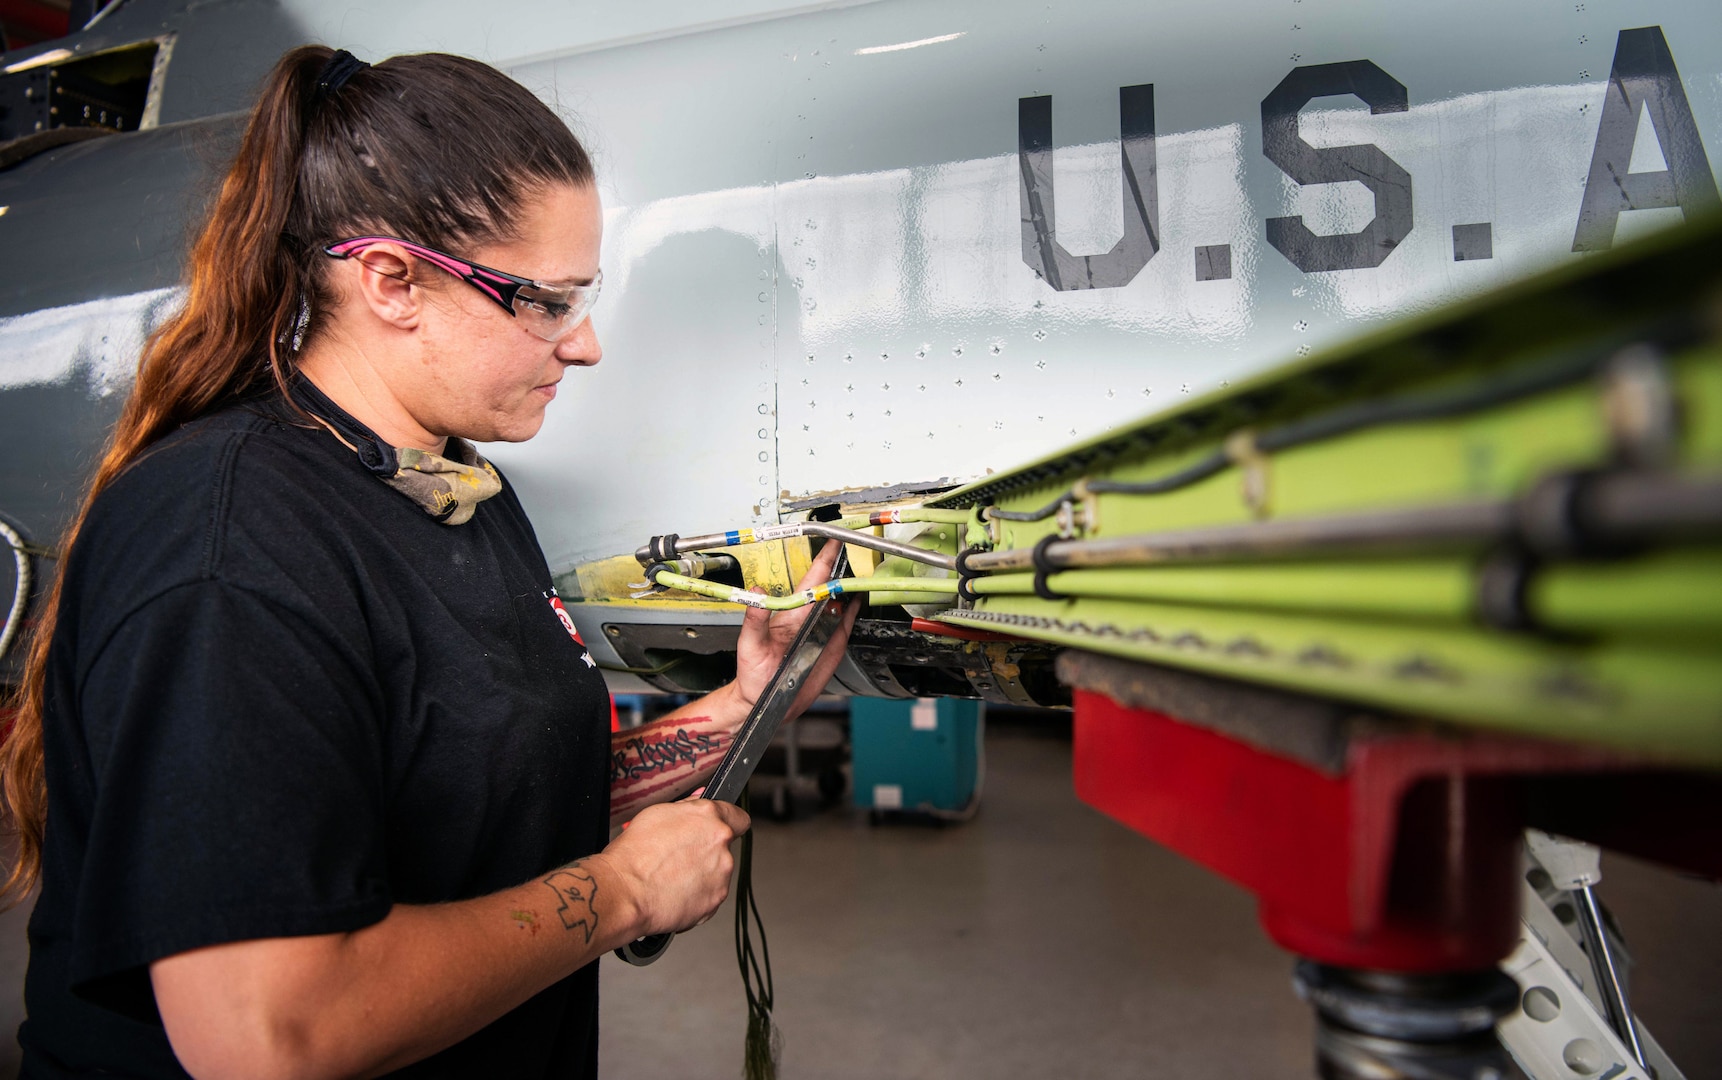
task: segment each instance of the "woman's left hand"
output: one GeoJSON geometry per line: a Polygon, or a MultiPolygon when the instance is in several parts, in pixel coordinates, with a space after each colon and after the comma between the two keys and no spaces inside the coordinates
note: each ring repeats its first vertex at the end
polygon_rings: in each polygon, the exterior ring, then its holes
{"type": "MultiPolygon", "coordinates": [[[[764,691],[802,625],[815,606],[810,604],[790,611],[774,612],[753,608],[747,609],[738,639],[737,679],[734,688],[742,703],[750,709],[764,691]]],[[[846,607],[842,620],[806,679],[789,714],[790,719],[800,714],[823,690],[843,656],[848,638],[861,606],[858,597],[840,600],[846,607]]],[[[828,541],[797,586],[798,590],[808,589],[831,580],[837,556],[842,546],[838,541],[828,541]]]]}

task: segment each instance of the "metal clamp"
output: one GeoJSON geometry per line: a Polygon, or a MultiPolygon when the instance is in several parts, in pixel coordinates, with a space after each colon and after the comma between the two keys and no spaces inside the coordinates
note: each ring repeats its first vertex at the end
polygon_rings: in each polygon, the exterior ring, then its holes
{"type": "Polygon", "coordinates": [[[1049,546],[1062,538],[1057,534],[1047,534],[1038,541],[1032,550],[1034,573],[1033,586],[1036,595],[1043,600],[1058,601],[1068,599],[1067,595],[1054,592],[1048,584],[1047,579],[1051,573],[1058,572],[1061,568],[1053,565],[1050,559],[1049,546]]]}
{"type": "Polygon", "coordinates": [[[958,575],[957,594],[959,600],[971,606],[982,598],[972,590],[972,580],[981,575],[970,567],[969,561],[974,555],[982,553],[985,549],[972,545],[967,547],[956,556],[955,566],[958,575]]]}

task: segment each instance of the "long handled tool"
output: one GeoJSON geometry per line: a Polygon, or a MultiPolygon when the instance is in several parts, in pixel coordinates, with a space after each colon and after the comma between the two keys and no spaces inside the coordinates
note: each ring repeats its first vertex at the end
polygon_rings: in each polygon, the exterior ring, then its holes
{"type": "MultiPolygon", "coordinates": [[[[792,706],[805,681],[842,621],[843,601],[835,596],[816,601],[763,693],[759,696],[729,749],[706,784],[702,798],[736,803],[740,798],[765,751],[792,706]]],[[[673,931],[643,937],[616,950],[618,956],[637,967],[651,964],[664,954],[674,936],[673,931]]],[[[846,554],[840,552],[833,568],[832,578],[842,577],[847,569],[846,554]]]]}

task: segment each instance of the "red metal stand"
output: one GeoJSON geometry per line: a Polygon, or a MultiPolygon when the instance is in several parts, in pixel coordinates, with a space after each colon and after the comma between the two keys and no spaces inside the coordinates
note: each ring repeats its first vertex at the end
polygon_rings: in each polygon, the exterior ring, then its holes
{"type": "Polygon", "coordinates": [[[1420,732],[1354,736],[1341,774],[1334,775],[1152,711],[1126,707],[1097,692],[1078,690],[1075,695],[1075,784],[1078,797],[1108,815],[1255,892],[1263,926],[1277,943],[1296,954],[1335,966],[1409,973],[1461,972],[1491,967],[1510,951],[1518,937],[1519,842],[1526,820],[1523,779],[1554,774],[1608,774],[1644,766],[1608,751],[1490,735],[1445,736],[1420,732]]]}

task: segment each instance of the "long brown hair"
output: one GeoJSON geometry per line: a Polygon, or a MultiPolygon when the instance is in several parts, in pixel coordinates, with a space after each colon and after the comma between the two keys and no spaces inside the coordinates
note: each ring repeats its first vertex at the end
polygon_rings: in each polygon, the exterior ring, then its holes
{"type": "MultiPolygon", "coordinates": [[[[133,388],[82,503],[59,548],[62,569],[93,501],[152,444],[181,425],[274,382],[285,388],[298,350],[319,333],[332,300],[320,247],[350,236],[379,231],[447,250],[516,236],[510,225],[521,204],[554,185],[591,185],[591,160],[562,120],[520,85],[486,64],[446,54],[400,55],[359,71],[332,92],[317,85],[334,53],[324,46],[303,46],[285,54],[266,78],[237,153],[190,254],[185,305],[146,341],[133,388]]],[[[16,719],[0,750],[0,778],[18,837],[18,858],[0,892],[16,903],[40,875],[47,809],[43,748],[44,678],[59,615],[62,571],[49,592],[15,696],[16,719]]]]}

